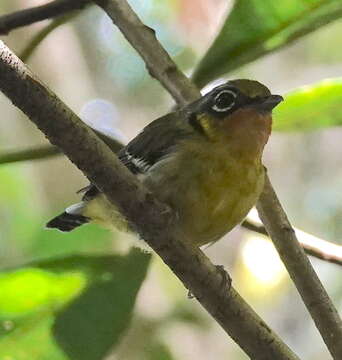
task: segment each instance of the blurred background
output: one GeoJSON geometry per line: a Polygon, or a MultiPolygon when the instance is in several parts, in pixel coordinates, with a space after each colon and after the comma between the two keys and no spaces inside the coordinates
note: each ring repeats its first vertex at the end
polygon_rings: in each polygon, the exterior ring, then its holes
{"type": "MultiPolygon", "coordinates": [[[[169,111],[174,102],[157,81],[150,78],[142,61],[100,9],[93,7],[83,12],[69,23],[58,27],[38,47],[28,61],[29,68],[86,122],[126,142],[135,136],[147,123],[169,111]]],[[[87,184],[87,180],[64,156],[0,166],[0,264],[2,268],[21,264],[34,260],[76,253],[99,254],[124,253],[129,248],[126,235],[111,233],[92,224],[68,234],[44,230],[45,222],[80,197],[75,192],[87,184]]],[[[248,358],[195,301],[187,299],[187,291],[158,258],[154,255],[147,279],[140,290],[131,327],[115,350],[108,356],[106,360],[223,359],[243,360],[248,358]]],[[[263,160],[291,222],[299,228],[327,240],[342,244],[342,128],[331,129],[307,133],[273,133],[263,160]]],[[[277,333],[304,359],[319,360],[330,358],[326,348],[270,242],[256,234],[237,228],[219,242],[205,251],[215,264],[223,264],[232,276],[234,285],[242,295],[277,333]]],[[[227,0],[130,0],[131,4],[147,25],[155,29],[159,39],[181,68],[189,75],[210,44],[231,5],[227,0]]],[[[229,78],[246,78],[257,79],[271,88],[274,93],[283,94],[294,88],[327,78],[341,76],[342,66],[341,38],[342,22],[336,21],[282,50],[267,56],[230,74],[229,78]]],[[[42,134],[0,93],[0,153],[47,143],[42,134]]],[[[316,270],[338,309],[342,312],[342,291],[341,270],[338,266],[311,259],[316,270]]],[[[8,36],[1,37],[17,54],[21,53],[31,38],[45,26],[46,21],[11,32],[8,36]]],[[[0,14],[48,2],[35,0],[0,1],[0,14]]],[[[215,84],[226,80],[221,77],[215,84]]]]}

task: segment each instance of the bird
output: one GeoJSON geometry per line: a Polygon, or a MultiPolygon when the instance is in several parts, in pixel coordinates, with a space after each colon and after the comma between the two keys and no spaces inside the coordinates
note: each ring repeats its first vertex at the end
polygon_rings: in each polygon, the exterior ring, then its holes
{"type": "MultiPolygon", "coordinates": [[[[263,189],[265,176],[265,168],[262,163],[262,153],[271,133],[272,121],[272,110],[284,99],[279,95],[273,95],[267,87],[256,80],[237,79],[228,81],[214,88],[196,101],[151,122],[138,135],[119,151],[118,158],[159,200],[167,204],[176,213],[177,225],[185,240],[198,247],[216,242],[237,225],[242,222],[250,210],[256,203],[263,189]]],[[[129,231],[130,227],[127,221],[117,208],[111,204],[95,185],[91,184],[80,191],[84,193],[82,201],[69,207],[62,213],[47,223],[46,227],[68,232],[82,225],[92,222],[97,223],[107,228],[129,231]]]]}

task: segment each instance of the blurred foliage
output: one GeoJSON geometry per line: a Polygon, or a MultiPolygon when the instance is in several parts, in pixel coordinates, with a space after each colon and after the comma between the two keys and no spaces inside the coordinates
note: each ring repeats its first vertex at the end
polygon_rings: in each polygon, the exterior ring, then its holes
{"type": "Polygon", "coordinates": [[[193,76],[193,81],[201,87],[223,74],[238,68],[264,55],[276,50],[330,22],[342,16],[342,2],[338,0],[284,0],[277,2],[270,0],[236,0],[233,9],[229,14],[221,30],[212,45],[198,65],[193,76]]]}
{"type": "Polygon", "coordinates": [[[22,269],[6,271],[0,275],[0,291],[2,295],[0,301],[0,359],[13,359],[20,360],[45,359],[100,360],[118,341],[129,324],[137,293],[145,277],[150,258],[150,256],[133,249],[127,256],[104,256],[100,257],[74,256],[58,260],[33,263],[22,269]]]}
{"type": "Polygon", "coordinates": [[[27,45],[24,49],[19,56],[20,58],[23,62],[27,62],[30,57],[32,54],[43,40],[52,32],[58,27],[62,26],[62,25],[71,21],[80,13],[76,12],[72,12],[72,13],[61,16],[54,19],[45,27],[38,32],[27,45]]]}
{"type": "MultiPolygon", "coordinates": [[[[97,30],[93,39],[92,34],[88,36],[103,56],[99,57],[100,65],[105,67],[112,81],[125,90],[131,90],[136,87],[151,86],[144,62],[132,47],[126,40],[121,33],[113,24],[111,19],[101,11],[87,14],[90,18],[97,23],[97,30]]],[[[189,56],[189,49],[186,48],[180,32],[177,34],[176,29],[171,26],[177,15],[177,9],[176,2],[172,0],[165,0],[161,2],[158,0],[130,0],[130,4],[146,24],[155,30],[159,40],[169,53],[175,60],[182,59],[186,63],[189,56]]],[[[139,96],[144,96],[142,91],[139,96]]]]}
{"type": "MultiPolygon", "coordinates": [[[[1,184],[0,189],[0,217],[1,221],[0,242],[0,261],[3,266],[9,264],[8,255],[15,252],[18,258],[23,257],[26,246],[30,246],[29,241],[30,236],[33,232],[39,219],[39,215],[32,202],[31,197],[34,193],[34,189],[30,182],[25,180],[24,170],[18,168],[2,166],[0,169],[1,184]]],[[[11,258],[13,262],[13,254],[11,258]]]]}
{"type": "MultiPolygon", "coordinates": [[[[100,360],[112,349],[116,347],[130,324],[137,293],[146,276],[150,256],[134,250],[126,256],[102,256],[116,251],[116,237],[107,231],[92,225],[82,227],[67,234],[42,229],[48,217],[45,204],[34,200],[41,189],[31,179],[29,171],[19,166],[0,166],[0,217],[1,221],[0,242],[0,258],[2,267],[42,258],[17,269],[4,270],[0,275],[0,360],[100,360]],[[81,252],[85,255],[70,255],[81,252]],[[61,259],[49,260],[57,256],[61,259]]],[[[194,73],[193,80],[201,87],[219,76],[237,69],[336,19],[342,15],[342,0],[284,0],[280,2],[269,0],[236,0],[231,11],[225,19],[221,30],[194,73]]],[[[163,94],[158,83],[149,79],[143,62],[105,15],[94,7],[75,19],[90,73],[96,74],[93,79],[97,92],[109,94],[114,87],[118,98],[124,99],[126,106],[139,109],[149,103],[156,110],[163,94]],[[88,31],[92,25],[96,31],[88,31]]],[[[126,346],[127,359],[173,360],[175,356],[164,333],[166,328],[177,323],[204,331],[210,327],[209,319],[194,309],[194,303],[184,301],[185,291],[160,261],[157,266],[159,287],[165,296],[163,300],[164,310],[146,306],[161,313],[151,320],[147,314],[137,316],[141,331],[128,335],[134,340],[126,346]]],[[[341,125],[342,80],[337,78],[294,89],[285,96],[286,100],[274,110],[274,129],[281,132],[307,131],[341,125]]],[[[190,69],[194,65],[195,51],[187,44],[179,25],[178,13],[183,0],[130,0],[131,4],[147,25],[155,29],[159,39],[182,69],[190,69]]],[[[284,273],[270,270],[271,262],[262,257],[267,252],[258,245],[260,258],[255,260],[256,246],[249,250],[249,262],[240,258],[238,279],[247,272],[240,263],[247,264],[254,276],[244,283],[246,293],[255,293],[258,285],[260,303],[274,302],[269,306],[280,320],[283,332],[303,321],[293,318],[289,326],[277,311],[275,303],[287,302],[279,288],[282,284],[284,273]],[[267,302],[263,297],[277,284],[277,297],[269,297],[267,302]],[[273,285],[269,278],[273,274],[273,285]]],[[[30,42],[25,43],[24,54],[29,57],[40,43],[55,29],[71,19],[67,16],[53,21],[39,30],[30,42]]],[[[331,44],[326,38],[324,54],[331,61],[336,55],[331,50],[331,44]]],[[[193,1],[193,12],[199,11],[203,1],[193,1]]],[[[336,298],[341,299],[341,291],[336,284],[336,298]]],[[[7,2],[0,5],[9,10],[11,6],[7,2]]],[[[241,253],[246,257],[246,244],[241,253]]],[[[111,142],[110,146],[117,148],[115,143],[111,142]]],[[[236,352],[234,359],[242,355],[236,352]]],[[[0,133],[2,143],[6,140],[0,133]]],[[[286,303],[282,308],[291,308],[286,303]]]]}
{"type": "Polygon", "coordinates": [[[151,347],[149,352],[149,356],[148,360],[172,360],[174,359],[170,351],[165,345],[160,343],[156,343],[151,347]]]}
{"type": "Polygon", "coordinates": [[[273,112],[273,121],[274,119],[273,129],[279,131],[306,131],[315,130],[327,127],[338,126],[342,125],[342,113],[341,109],[342,97],[342,79],[326,79],[317,84],[304,86],[289,93],[285,96],[285,101],[275,108],[273,112]]]}
{"type": "Polygon", "coordinates": [[[55,231],[48,231],[44,229],[46,218],[42,213],[43,209],[33,199],[39,191],[27,179],[27,173],[19,167],[7,166],[2,166],[0,169],[1,184],[0,189],[0,215],[1,221],[0,244],[0,258],[2,267],[14,264],[27,259],[43,258],[68,254],[81,251],[90,252],[102,252],[107,251],[112,245],[112,234],[107,230],[94,226],[82,227],[73,232],[65,234],[55,231]],[[14,252],[17,256],[8,256],[14,252]]]}

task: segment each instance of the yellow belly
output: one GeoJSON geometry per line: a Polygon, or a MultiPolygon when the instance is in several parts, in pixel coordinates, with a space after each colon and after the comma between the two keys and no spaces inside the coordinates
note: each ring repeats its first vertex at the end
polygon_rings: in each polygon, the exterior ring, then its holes
{"type": "Polygon", "coordinates": [[[216,162],[212,156],[210,161],[197,157],[177,159],[167,159],[156,167],[143,182],[156,194],[158,198],[171,206],[176,211],[180,228],[187,240],[199,246],[218,240],[243,220],[249,211],[256,203],[264,185],[264,170],[260,160],[253,163],[245,163],[217,155],[216,162]]]}
{"type": "Polygon", "coordinates": [[[199,246],[219,240],[223,236],[231,230],[245,218],[250,209],[254,206],[257,201],[263,186],[263,176],[258,176],[253,183],[249,182],[229,183],[226,188],[220,187],[204,194],[200,185],[193,188],[192,193],[187,193],[184,199],[184,207],[179,209],[181,226],[187,239],[199,246]]]}

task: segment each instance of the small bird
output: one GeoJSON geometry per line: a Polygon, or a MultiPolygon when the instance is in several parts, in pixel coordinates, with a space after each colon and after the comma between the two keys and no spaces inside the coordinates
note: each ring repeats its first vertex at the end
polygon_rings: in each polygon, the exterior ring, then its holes
{"type": "MultiPolygon", "coordinates": [[[[155,120],[145,127],[141,133],[119,151],[118,158],[161,201],[166,203],[176,212],[178,225],[186,240],[197,246],[215,242],[242,221],[252,207],[256,204],[264,185],[265,170],[262,164],[262,154],[271,132],[272,120],[271,111],[284,99],[279,95],[272,95],[267,87],[256,81],[243,79],[229,81],[215,88],[196,101],[180,109],[155,120]]],[[[47,223],[47,228],[55,228],[67,232],[86,223],[94,222],[110,228],[115,227],[121,230],[128,230],[128,223],[119,212],[93,184],[81,190],[84,194],[82,201],[67,208],[64,212],[47,223]]]]}

